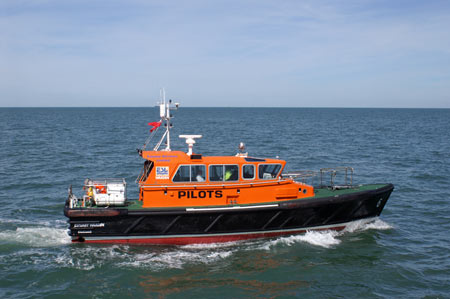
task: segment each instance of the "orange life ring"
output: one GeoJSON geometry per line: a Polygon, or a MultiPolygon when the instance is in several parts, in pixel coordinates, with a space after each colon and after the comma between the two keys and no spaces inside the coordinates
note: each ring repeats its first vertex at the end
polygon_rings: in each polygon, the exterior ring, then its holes
{"type": "Polygon", "coordinates": [[[106,187],[103,185],[95,185],[95,187],[98,193],[104,194],[108,193],[106,191],[106,187]]]}

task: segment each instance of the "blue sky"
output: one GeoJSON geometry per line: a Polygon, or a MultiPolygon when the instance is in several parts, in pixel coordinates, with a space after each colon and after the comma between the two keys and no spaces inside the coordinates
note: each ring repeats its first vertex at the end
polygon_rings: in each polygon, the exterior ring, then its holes
{"type": "Polygon", "coordinates": [[[359,107],[427,107],[450,108],[450,1],[368,1],[307,1],[295,0],[213,1],[193,0],[189,1],[87,0],[1,0],[0,5],[0,107],[26,106],[151,106],[155,104],[161,87],[165,87],[168,96],[188,106],[359,107]]]}

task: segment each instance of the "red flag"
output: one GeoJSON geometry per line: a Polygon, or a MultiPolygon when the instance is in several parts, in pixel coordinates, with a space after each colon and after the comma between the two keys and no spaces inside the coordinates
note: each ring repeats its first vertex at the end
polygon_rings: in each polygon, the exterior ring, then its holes
{"type": "Polygon", "coordinates": [[[152,132],[161,125],[161,121],[157,122],[151,122],[147,124],[150,126],[152,126],[152,129],[151,127],[150,132],[152,132]]]}

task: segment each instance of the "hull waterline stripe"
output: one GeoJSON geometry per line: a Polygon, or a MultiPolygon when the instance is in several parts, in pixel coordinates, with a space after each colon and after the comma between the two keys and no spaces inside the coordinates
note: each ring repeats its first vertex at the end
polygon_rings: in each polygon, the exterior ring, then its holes
{"type": "Polygon", "coordinates": [[[240,210],[247,209],[262,208],[277,207],[280,205],[276,204],[270,204],[272,205],[267,205],[247,206],[235,206],[231,207],[215,208],[186,208],[187,213],[188,212],[199,211],[213,211],[232,210],[240,210]]]}

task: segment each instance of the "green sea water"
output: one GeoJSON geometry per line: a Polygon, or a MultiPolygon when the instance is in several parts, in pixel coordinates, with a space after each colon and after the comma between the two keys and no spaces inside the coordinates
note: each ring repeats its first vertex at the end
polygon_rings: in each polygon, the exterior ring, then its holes
{"type": "Polygon", "coordinates": [[[107,177],[127,178],[129,198],[137,198],[137,187],[134,182],[144,164],[137,152],[149,134],[146,123],[160,119],[157,108],[0,108],[0,119],[0,294],[0,298],[120,298],[127,297],[150,298],[237,298],[246,297],[269,298],[450,298],[450,292],[450,152],[450,110],[444,109],[208,108],[180,108],[173,120],[172,149],[188,150],[184,141],[176,137],[181,134],[203,134],[195,145],[195,152],[207,155],[235,155],[240,141],[245,142],[250,155],[260,157],[280,157],[288,162],[288,171],[303,170],[317,170],[324,167],[351,166],[355,169],[355,183],[393,183],[396,187],[380,218],[367,222],[357,222],[342,232],[311,232],[301,235],[232,243],[182,246],[98,245],[71,244],[63,211],[68,186],[72,184],[75,193],[80,193],[84,178],[107,177]]]}

